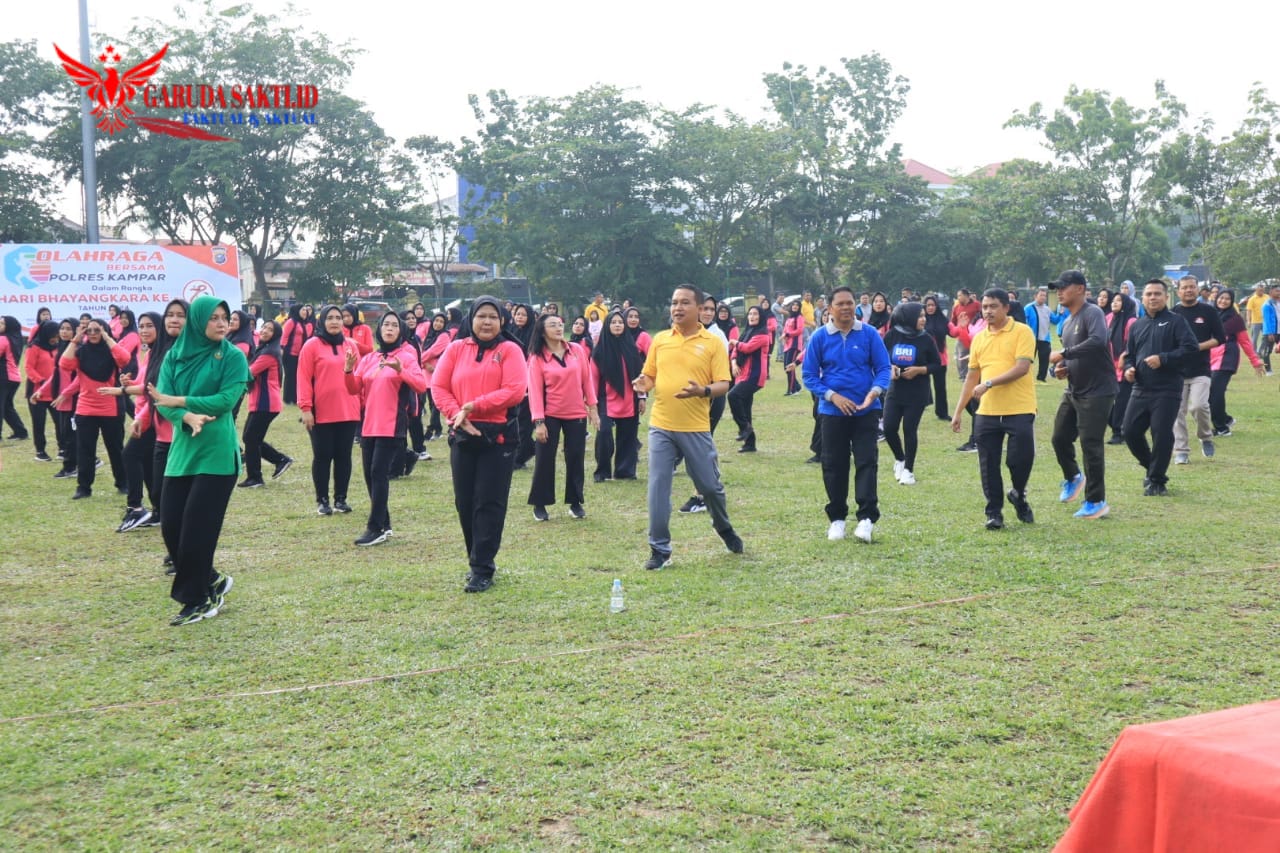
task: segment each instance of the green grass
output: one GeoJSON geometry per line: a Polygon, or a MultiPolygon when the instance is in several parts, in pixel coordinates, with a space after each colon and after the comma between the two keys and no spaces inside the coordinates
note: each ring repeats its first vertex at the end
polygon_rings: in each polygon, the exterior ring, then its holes
{"type": "MultiPolygon", "coordinates": [[[[756,398],[760,453],[737,455],[728,418],[719,439],[732,519],[748,544],[744,557],[726,553],[704,514],[672,517],[676,565],[659,573],[639,569],[647,555],[644,482],[588,485],[586,521],[555,507],[549,524],[535,524],[524,502],[530,474],[516,473],[497,586],[483,596],[461,594],[466,571],[443,447],[391,491],[395,538],[374,549],[353,548],[367,505],[356,469],[353,516],[315,516],[303,432],[292,411],[277,420],[270,439],[301,461],[282,481],[233,497],[217,560],[237,581],[223,616],[175,630],[157,530],[115,535],[122,502],[102,487],[91,501],[70,502],[74,484],[50,479],[54,467],[32,462],[30,444],[4,444],[0,502],[0,849],[205,847],[652,848],[1047,850],[1066,827],[1066,814],[1123,726],[1269,699],[1277,696],[1275,539],[1268,512],[1275,495],[1276,383],[1239,375],[1230,393],[1238,434],[1220,441],[1217,458],[1172,468],[1171,499],[1142,499],[1141,472],[1123,447],[1108,447],[1110,519],[1078,523],[1055,499],[1060,478],[1048,440],[1058,386],[1039,387],[1038,457],[1030,492],[1038,523],[985,532],[975,455],[958,454],[948,426],[926,415],[915,488],[895,485],[887,450],[881,454],[881,519],[874,544],[827,543],[820,470],[804,463],[810,426],[808,397],[782,399],[778,379],[756,398]],[[627,612],[607,612],[612,578],[626,584],[627,612]]],[[[676,504],[689,494],[688,478],[676,477],[676,504]]]]}

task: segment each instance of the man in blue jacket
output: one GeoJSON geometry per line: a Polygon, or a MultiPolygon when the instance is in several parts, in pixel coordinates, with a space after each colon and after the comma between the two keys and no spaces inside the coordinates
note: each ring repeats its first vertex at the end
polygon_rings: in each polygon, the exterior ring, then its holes
{"type": "Polygon", "coordinates": [[[1037,290],[1032,304],[1025,306],[1024,311],[1027,325],[1031,328],[1036,340],[1038,368],[1036,379],[1045,383],[1050,365],[1051,343],[1051,332],[1069,313],[1064,311],[1051,311],[1048,305],[1048,287],[1044,286],[1037,290]]]}
{"type": "Polygon", "coordinates": [[[891,369],[887,351],[877,330],[854,317],[855,301],[851,288],[838,286],[832,294],[829,322],[814,332],[805,351],[803,363],[804,386],[819,397],[818,408],[821,431],[821,456],[824,484],[828,498],[826,510],[830,523],[828,540],[844,539],[848,505],[850,454],[855,465],[855,498],[857,505],[855,536],[864,542],[871,542],[874,524],[879,520],[877,489],[878,449],[877,439],[881,405],[880,398],[890,385],[891,369]]]}

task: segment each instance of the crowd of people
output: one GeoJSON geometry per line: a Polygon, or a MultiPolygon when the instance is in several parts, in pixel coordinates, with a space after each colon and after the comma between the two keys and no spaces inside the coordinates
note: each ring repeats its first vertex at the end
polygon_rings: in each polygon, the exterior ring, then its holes
{"type": "Polygon", "coordinates": [[[0,317],[0,356],[4,357],[3,414],[13,441],[33,439],[38,461],[53,462],[45,431],[52,423],[59,479],[76,479],[73,500],[92,498],[103,449],[126,510],[117,532],[160,526],[180,626],[218,615],[234,582],[213,566],[218,536],[233,491],[264,487],[264,459],[278,480],[295,462],[266,441],[274,419],[295,402],[312,447],[311,476],[318,515],[350,514],[354,448],[358,445],[369,510],[356,547],[380,545],[392,536],[391,484],[431,457],[425,443],[447,435],[455,505],[469,569],[464,591],[480,593],[494,585],[514,472],[533,465],[526,501],[538,523],[552,520],[563,465],[562,503],[573,520],[587,517],[586,464],[591,443],[594,483],[636,479],[640,450],[647,449],[648,570],[672,565],[672,476],[683,464],[696,491],[678,511],[705,512],[728,551],[741,554],[746,546],[732,525],[714,433],[728,406],[741,454],[759,451],[753,403],[774,370],[785,376],[785,397],[807,392],[812,400],[809,462],[821,466],[829,539],[873,541],[879,508],[879,444],[890,450],[896,483],[917,485],[920,422],[928,410],[968,437],[958,451],[976,452],[988,530],[1003,528],[1006,502],[1021,523],[1035,522],[1027,488],[1035,460],[1036,382],[1064,381],[1050,441],[1061,476],[1060,502],[1080,501],[1078,519],[1108,516],[1105,444],[1125,444],[1144,471],[1144,495],[1167,496],[1169,467],[1191,461],[1191,417],[1201,453],[1210,458],[1233,426],[1226,391],[1243,358],[1264,375],[1280,329],[1280,287],[1259,287],[1239,314],[1232,290],[1184,276],[1175,286],[1153,277],[1135,300],[1133,284],[1093,293],[1083,273],[1069,269],[1022,305],[1007,290],[958,291],[948,312],[935,295],[860,293],[843,286],[822,297],[760,299],[741,314],[691,285],[676,286],[660,331],[648,332],[637,306],[607,304],[601,293],[578,316],[482,296],[469,307],[429,314],[422,303],[366,325],[355,305],[293,306],[286,317],[262,320],[212,297],[171,301],[162,313],[120,311],[55,320],[46,308],[28,332],[12,317],[0,317]],[[947,371],[952,364],[963,387],[953,409],[947,405],[947,371]],[[14,405],[25,373],[30,432],[14,405]],[[239,436],[236,424],[245,397],[248,411],[239,436]]]}

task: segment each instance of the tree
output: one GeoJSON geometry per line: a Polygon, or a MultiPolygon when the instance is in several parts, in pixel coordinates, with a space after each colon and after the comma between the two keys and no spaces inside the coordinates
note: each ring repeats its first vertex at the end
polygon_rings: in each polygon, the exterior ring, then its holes
{"type": "Polygon", "coordinates": [[[1237,157],[1246,167],[1239,179],[1226,189],[1227,204],[1221,215],[1210,249],[1221,275],[1236,282],[1251,282],[1276,277],[1280,269],[1280,149],[1277,145],[1280,122],[1280,106],[1271,101],[1264,89],[1258,88],[1251,93],[1250,113],[1228,143],[1233,163],[1237,157]]]}
{"type": "Polygon", "coordinates": [[[54,208],[53,197],[57,189],[44,158],[35,155],[40,137],[55,125],[59,117],[58,101],[75,88],[57,66],[39,56],[34,41],[0,42],[0,242],[47,242],[74,237],[59,224],[54,208]]]}
{"type": "Polygon", "coordinates": [[[1144,239],[1152,215],[1146,185],[1154,172],[1164,140],[1178,129],[1187,109],[1157,80],[1154,105],[1144,109],[1131,106],[1122,98],[1112,98],[1107,91],[1069,88],[1061,107],[1048,116],[1040,103],[1035,103],[1024,113],[1015,113],[1005,126],[1031,128],[1043,132],[1046,146],[1061,169],[1052,178],[1069,184],[1073,204],[1084,214],[1080,230],[1080,255],[1094,271],[1115,279],[1131,267],[1139,241],[1144,239]]]}
{"type": "Polygon", "coordinates": [[[459,248],[466,243],[460,229],[464,209],[475,206],[475,200],[458,198],[453,209],[448,208],[445,190],[448,182],[454,179],[459,167],[459,153],[456,145],[433,136],[420,135],[408,139],[406,146],[422,179],[429,201],[415,212],[419,224],[416,244],[425,250],[431,275],[438,295],[442,294],[447,266],[457,258],[459,248]]]}

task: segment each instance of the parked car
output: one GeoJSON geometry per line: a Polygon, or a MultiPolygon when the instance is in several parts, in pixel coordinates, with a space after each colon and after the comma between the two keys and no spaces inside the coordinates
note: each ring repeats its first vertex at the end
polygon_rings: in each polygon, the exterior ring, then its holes
{"type": "Polygon", "coordinates": [[[356,301],[354,304],[360,312],[364,323],[373,328],[376,328],[383,314],[394,310],[390,304],[385,302],[369,301],[356,301]]]}

